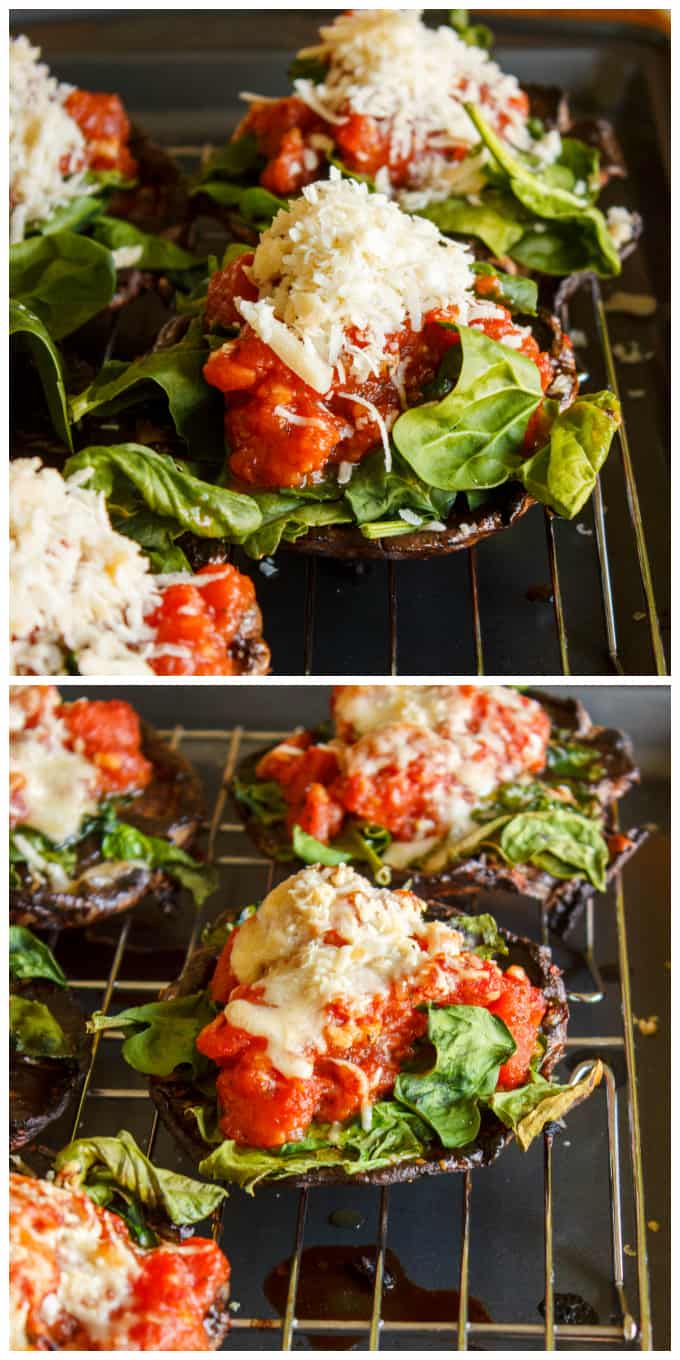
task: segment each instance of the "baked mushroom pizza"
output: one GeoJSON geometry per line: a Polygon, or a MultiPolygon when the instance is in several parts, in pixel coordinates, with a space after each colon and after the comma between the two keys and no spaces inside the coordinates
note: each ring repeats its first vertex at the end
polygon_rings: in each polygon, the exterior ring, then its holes
{"type": "Polygon", "coordinates": [[[351,10],[321,27],[318,43],[300,50],[291,67],[292,94],[278,100],[245,93],[249,109],[230,142],[205,164],[197,189],[246,226],[270,217],[278,205],[337,168],[397,200],[404,209],[429,217],[445,232],[473,239],[494,257],[510,257],[516,267],[557,275],[588,269],[605,276],[620,272],[619,251],[633,240],[639,226],[626,208],[614,207],[605,214],[595,205],[610,173],[625,173],[610,127],[594,121],[574,125],[562,92],[552,87],[522,88],[514,75],[504,72],[487,52],[493,37],[486,27],[468,24],[465,11],[452,10],[449,24],[427,27],[419,10],[351,10]]]}
{"type": "Polygon", "coordinates": [[[178,280],[201,261],[177,242],[188,202],[182,176],[173,159],[132,127],[124,105],[118,94],[81,90],[59,81],[41,59],[41,51],[22,35],[11,38],[9,53],[10,99],[10,295],[24,311],[12,318],[14,329],[37,336],[46,344],[72,335],[104,308],[117,308],[143,290],[156,289],[164,277],[167,297],[173,293],[167,274],[178,280]]]}
{"type": "Polygon", "coordinates": [[[213,1211],[223,1196],[218,1189],[154,1167],[124,1131],[115,1138],[80,1139],[59,1153],[50,1180],[13,1172],[10,1177],[10,1342],[12,1350],[145,1351],[206,1351],[218,1348],[228,1329],[229,1262],[214,1241],[189,1235],[191,1227],[213,1211]]]}
{"type": "MultiPolygon", "coordinates": [[[[10,604],[11,668],[13,675],[108,674],[212,675],[261,674],[269,669],[270,652],[262,638],[262,619],[251,580],[226,561],[210,561],[193,574],[180,549],[179,558],[186,570],[153,572],[150,559],[134,539],[112,527],[104,492],[83,485],[83,472],[65,480],[56,469],[42,466],[38,458],[14,460],[10,465],[10,604]]],[[[200,503],[193,512],[200,517],[200,503]]]]}
{"type": "Polygon", "coordinates": [[[567,1015],[564,987],[547,950],[498,930],[492,918],[457,916],[447,923],[428,918],[426,903],[411,891],[377,888],[349,866],[315,865],[287,879],[239,921],[211,931],[204,949],[192,957],[179,983],[164,994],[158,1004],[92,1018],[94,1030],[121,1029],[128,1036],[123,1052],[132,1066],[151,1076],[151,1091],[163,1118],[210,1179],[235,1181],[249,1189],[261,1181],[396,1180],[490,1163],[513,1136],[526,1148],[547,1121],[559,1118],[600,1080],[596,1064],[582,1084],[559,1086],[550,1077],[564,1045],[567,1015]]]}
{"type": "Polygon", "coordinates": [[[537,499],[570,519],[588,499],[620,420],[616,397],[610,392],[580,396],[572,346],[554,318],[536,316],[536,286],[528,280],[515,281],[487,263],[476,267],[468,247],[444,237],[432,222],[405,214],[396,203],[332,169],[328,181],[309,186],[264,230],[254,251],[236,253],[210,280],[205,309],[207,326],[229,331],[229,338],[213,347],[204,368],[205,380],[224,394],[228,465],[234,487],[255,497],[265,511],[264,524],[244,541],[247,551],[256,556],[273,551],[282,540],[310,551],[338,554],[421,556],[462,547],[511,522],[537,499]]]}
{"type": "Polygon", "coordinates": [[[602,889],[644,838],[644,830],[620,834],[611,824],[608,807],[638,779],[628,739],[620,732],[594,726],[579,703],[509,688],[465,685],[336,686],[333,691],[331,731],[297,730],[276,747],[242,760],[232,792],[250,834],[264,853],[275,858],[329,863],[350,862],[370,867],[378,883],[411,879],[419,890],[441,898],[498,886],[539,898],[550,910],[553,925],[571,925],[588,895],[602,889]]]}
{"type": "Polygon", "coordinates": [[[137,904],[145,894],[179,884],[185,886],[200,904],[215,886],[214,870],[189,854],[203,811],[201,786],[193,767],[141,720],[129,704],[118,700],[83,700],[64,704],[54,686],[15,686],[10,695],[10,918],[16,925],[79,926],[137,904]]]}

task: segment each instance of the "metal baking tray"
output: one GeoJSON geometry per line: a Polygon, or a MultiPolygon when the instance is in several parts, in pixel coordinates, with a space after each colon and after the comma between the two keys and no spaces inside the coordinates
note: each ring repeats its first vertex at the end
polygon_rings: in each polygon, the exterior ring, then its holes
{"type": "MultiPolygon", "coordinates": [[[[667,330],[669,318],[668,144],[669,44],[660,30],[617,20],[588,20],[588,10],[558,16],[493,12],[497,59],[522,80],[563,85],[575,109],[612,118],[629,166],[629,180],[612,182],[602,199],[640,210],[646,223],[643,239],[616,282],[584,286],[564,320],[588,337],[578,354],[593,390],[608,384],[619,389],[626,418],[593,499],[574,523],[559,521],[536,507],[515,527],[473,548],[428,562],[334,562],[278,553],[274,575],[236,557],[255,578],[276,674],[663,674],[669,606],[668,385],[667,330]],[[651,294],[658,303],[654,317],[644,320],[607,311],[607,298],[619,291],[651,294]],[[645,359],[635,364],[621,362],[618,346],[636,339],[645,359]]],[[[203,10],[137,11],[15,10],[12,25],[38,43],[57,75],[84,88],[118,90],[132,113],[164,146],[178,149],[189,167],[205,142],[220,143],[240,118],[239,90],[285,94],[289,59],[335,11],[203,10]]]]}
{"type": "MultiPolygon", "coordinates": [[[[492,1168],[393,1187],[261,1189],[253,1200],[234,1188],[215,1230],[232,1263],[233,1326],[223,1349],[594,1349],[651,1348],[653,1318],[656,1345],[663,1349],[668,1327],[668,982],[667,785],[668,691],[660,688],[606,688],[581,695],[596,720],[628,727],[635,739],[644,782],[625,799],[622,824],[655,821],[662,828],[625,870],[622,886],[599,898],[569,948],[553,946],[572,997],[568,1049],[560,1071],[564,1081],[580,1062],[600,1056],[607,1065],[607,1084],[570,1116],[564,1133],[537,1143],[525,1157],[512,1145],[492,1168]],[[564,1294],[578,1295],[593,1311],[584,1323],[550,1326],[538,1309],[552,1291],[560,1319],[564,1294]],[[660,1015],[659,1035],[638,1037],[633,1016],[660,1015]]],[[[203,776],[210,811],[204,835],[220,866],[220,888],[198,917],[185,901],[174,915],[160,917],[153,903],[89,930],[63,933],[53,944],[86,1009],[119,1009],[151,999],[164,981],[175,978],[207,919],[259,899],[285,871],[263,860],[246,838],[224,791],[238,755],[328,711],[327,687],[204,686],[186,691],[139,686],[118,691],[149,720],[168,730],[203,776]]],[[[74,1136],[130,1130],[163,1166],[192,1171],[156,1118],[143,1079],[125,1066],[120,1054],[120,1037],[112,1033],[96,1047],[78,1107],[50,1130],[50,1146],[57,1148],[74,1136]]],[[[544,926],[535,903],[495,895],[479,902],[509,928],[539,938],[544,926]]],[[[102,695],[99,689],[75,685],[67,697],[102,695]]]]}

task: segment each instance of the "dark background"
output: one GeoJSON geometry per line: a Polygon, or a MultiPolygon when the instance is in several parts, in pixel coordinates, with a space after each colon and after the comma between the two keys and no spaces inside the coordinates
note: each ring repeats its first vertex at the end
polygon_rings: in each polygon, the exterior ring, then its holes
{"type": "MultiPolygon", "coordinates": [[[[650,1038],[636,1032],[648,1220],[660,1225],[648,1234],[656,1347],[669,1345],[669,1219],[670,1063],[669,761],[670,694],[667,686],[550,686],[553,693],[577,694],[595,721],[626,730],[633,738],[642,781],[620,805],[622,826],[656,823],[658,830],[627,866],[624,876],[634,1015],[659,1015],[659,1032],[650,1038]]],[[[330,686],[261,684],[117,686],[114,693],[131,701],[143,716],[162,728],[179,724],[187,730],[229,729],[238,724],[252,730],[273,732],[314,723],[327,715],[330,686]]],[[[576,1130],[566,1153],[573,1170],[556,1237],[557,1289],[575,1289],[593,1302],[597,1295],[586,1266],[578,1267],[602,1231],[602,1211],[594,1191],[605,1169],[594,1159],[601,1156],[601,1133],[595,1119],[595,1103],[591,1102],[580,1117],[587,1123],[578,1143],[576,1130]],[[592,1164],[587,1150],[592,1139],[592,1164]]],[[[620,1024],[612,893],[596,902],[596,953],[608,981],[605,1001],[596,1006],[573,1005],[571,1031],[586,1036],[615,1032],[620,1024]]],[[[535,934],[535,912],[513,899],[487,898],[482,908],[495,911],[503,924],[522,933],[535,934]]],[[[503,1159],[492,1173],[500,1193],[515,1198],[531,1191],[525,1162],[513,1152],[513,1161],[503,1159]]],[[[222,904],[249,901],[259,890],[254,870],[229,869],[222,904]]],[[[408,1272],[426,1283],[443,1272],[430,1260],[452,1250],[445,1239],[418,1254],[408,1272]]],[[[631,1242],[629,1181],[626,1177],[626,1120],[623,1090],[619,1096],[624,1166],[625,1243],[631,1242]]],[[[499,1230],[505,1241],[496,1243],[496,1274],[508,1253],[528,1251],[525,1241],[515,1241],[506,1218],[499,1230]]],[[[512,1300],[525,1317],[535,1307],[529,1275],[538,1267],[530,1253],[527,1257],[527,1296],[512,1300]]],[[[418,1214],[437,1213],[437,1190],[418,1186],[418,1214]]],[[[61,685],[67,698],[102,696],[102,687],[78,683],[61,685]]],[[[392,1243],[404,1262],[409,1260],[398,1212],[392,1243]]],[[[492,1289],[491,1276],[483,1283],[472,1275],[471,1292],[487,1300],[492,1289]]],[[[208,783],[215,782],[212,760],[201,772],[208,783]]],[[[623,1077],[622,1057],[616,1054],[613,1061],[619,1082],[623,1077]]],[[[253,1221],[253,1232],[264,1231],[267,1215],[253,1221]]],[[[558,945],[556,956],[563,967],[570,962],[558,945]]],[[[538,1153],[531,1175],[540,1176],[538,1153]]],[[[407,1187],[397,1193],[397,1205],[407,1193],[407,1187]]],[[[449,1227],[455,1241],[455,1217],[449,1227]]],[[[634,1262],[626,1261],[628,1279],[634,1262]]]]}

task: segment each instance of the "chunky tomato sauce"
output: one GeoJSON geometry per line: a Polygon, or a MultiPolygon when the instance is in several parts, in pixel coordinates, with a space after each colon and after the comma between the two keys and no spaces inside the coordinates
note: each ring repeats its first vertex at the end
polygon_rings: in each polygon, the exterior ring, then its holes
{"type": "Polygon", "coordinates": [[[81,700],[61,705],[56,711],[64,722],[68,733],[66,745],[86,756],[97,768],[99,792],[103,795],[125,793],[144,789],[153,777],[153,765],[143,754],[141,749],[142,737],[139,716],[128,703],[118,700],[81,700]]]}
{"type": "MultiPolygon", "coordinates": [[[[321,134],[348,171],[373,177],[383,168],[387,169],[392,187],[396,189],[418,187],[418,166],[434,153],[453,163],[465,159],[470,149],[468,144],[452,142],[444,147],[440,133],[430,141],[414,138],[405,148],[400,137],[395,151],[392,122],[347,109],[342,121],[330,124],[313,112],[301,98],[294,96],[275,101],[255,101],[234,136],[254,135],[266,164],[260,175],[260,184],[280,196],[289,197],[324,174],[326,157],[319,149],[318,139],[321,134]]],[[[529,99],[523,91],[507,100],[508,112],[495,110],[487,103],[483,87],[481,101],[485,114],[498,133],[503,133],[512,120],[512,111],[526,117],[529,113],[529,99]]],[[[465,98],[464,81],[460,89],[461,98],[465,98]]]]}
{"type": "MultiPolygon", "coordinates": [[[[285,1076],[270,1062],[266,1041],[230,1024],[223,1011],[198,1035],[197,1049],[218,1064],[217,1094],[221,1113],[220,1126],[225,1136],[248,1146],[278,1147],[303,1137],[311,1122],[343,1122],[359,1114],[363,1106],[391,1093],[399,1070],[413,1057],[415,1043],[427,1032],[427,1013],[418,1008],[431,1001],[439,1005],[472,1005],[485,1007],[504,1021],[518,1046],[514,1055],[500,1070],[497,1089],[512,1089],[526,1082],[546,1004],[540,990],[533,986],[522,969],[515,966],[503,973],[496,963],[465,953],[452,957],[434,953],[428,969],[393,983],[387,994],[374,997],[369,1009],[359,1017],[346,1003],[332,1002],[326,1007],[325,1050],[314,1058],[313,1076],[303,1079],[285,1076]]],[[[229,967],[235,931],[218,962],[212,985],[213,1000],[223,1004],[239,999],[255,1001],[262,995],[258,986],[238,985],[229,967]]],[[[333,931],[323,942],[338,948],[347,942],[333,931]]]]}
{"type": "MultiPolygon", "coordinates": [[[[143,754],[140,719],[128,703],[118,700],[82,700],[62,705],[55,686],[14,687],[12,697],[14,730],[18,738],[24,732],[33,732],[38,740],[52,747],[56,742],[86,758],[93,766],[93,792],[98,798],[142,791],[153,778],[153,765],[143,754]]],[[[27,810],[24,799],[24,777],[19,771],[10,771],[10,827],[16,826],[26,820],[27,810]]]]}
{"type": "Polygon", "coordinates": [[[229,1281],[230,1265],[216,1243],[198,1237],[179,1245],[165,1244],[144,1250],[135,1245],[120,1217],[95,1205],[84,1193],[53,1186],[39,1180],[15,1174],[11,1176],[10,1221],[10,1298],[16,1342],[20,1349],[55,1350],[210,1350],[212,1341],[203,1321],[229,1281]],[[92,1277],[108,1270],[112,1272],[98,1288],[92,1277]],[[92,1308],[92,1297],[101,1298],[100,1308],[92,1308]],[[129,1272],[129,1289],[120,1281],[129,1272]]]}
{"type": "Polygon", "coordinates": [[[235,647],[247,616],[256,606],[255,588],[250,578],[242,574],[230,563],[207,565],[199,570],[193,582],[171,585],[165,588],[161,603],[146,620],[155,631],[155,649],[150,664],[155,672],[162,675],[229,675],[241,673],[235,647]],[[195,579],[207,578],[205,585],[195,585],[195,579]]]}
{"type": "MultiPolygon", "coordinates": [[[[408,324],[387,339],[384,370],[364,382],[336,376],[329,391],[322,396],[296,375],[246,324],[239,335],[212,352],[203,370],[206,381],[225,394],[225,430],[230,452],[229,466],[235,478],[261,487],[290,487],[318,481],[327,466],[357,462],[381,441],[379,422],[363,403],[371,402],[389,429],[402,411],[402,395],[409,408],[422,402],[425,386],[433,379],[447,350],[461,342],[458,333],[441,323],[456,322],[457,308],[430,310],[417,333],[408,324]],[[396,366],[400,372],[399,389],[392,378],[396,366]]],[[[245,253],[211,277],[206,308],[207,324],[231,326],[241,321],[234,299],[256,300],[257,292],[246,272],[254,256],[245,253]]],[[[521,335],[508,310],[495,305],[500,315],[472,319],[471,325],[498,342],[508,335],[521,335]]],[[[553,378],[552,362],[530,334],[522,336],[518,349],[538,366],[544,392],[553,378]]],[[[362,332],[355,330],[346,337],[353,345],[362,346],[362,332]]],[[[483,278],[483,292],[488,295],[495,276],[483,278]]],[[[535,446],[530,441],[526,443],[527,453],[535,446]]]]}
{"type": "MultiPolygon", "coordinates": [[[[348,814],[388,829],[396,840],[410,841],[423,834],[422,825],[427,823],[427,834],[446,831],[438,811],[460,778],[454,765],[447,761],[447,752],[427,729],[392,723],[358,738],[318,746],[311,732],[295,733],[263,757],[257,766],[257,778],[278,783],[289,807],[288,827],[296,825],[326,844],[339,833],[348,814]],[[407,758],[402,754],[406,742],[407,758]]],[[[473,686],[459,686],[458,691],[468,702],[467,733],[482,738],[476,745],[473,761],[480,762],[488,755],[483,733],[500,740],[503,760],[516,772],[535,773],[544,768],[551,723],[543,708],[523,704],[519,710],[499,703],[492,695],[473,686]]]]}
{"type": "Polygon", "coordinates": [[[86,143],[86,155],[89,168],[99,171],[118,171],[127,179],[135,177],[138,167],[129,150],[128,144],[131,130],[129,118],[121,101],[117,95],[102,93],[94,93],[76,89],[66,99],[64,107],[80,128],[86,143]]]}

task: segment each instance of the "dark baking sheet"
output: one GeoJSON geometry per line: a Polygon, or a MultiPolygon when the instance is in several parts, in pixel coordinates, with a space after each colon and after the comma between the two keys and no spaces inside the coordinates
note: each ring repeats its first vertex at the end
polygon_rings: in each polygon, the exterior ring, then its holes
{"type": "MultiPolygon", "coordinates": [[[[650,321],[608,314],[612,344],[635,338],[652,358],[630,366],[616,362],[640,504],[636,544],[620,447],[615,446],[602,478],[618,659],[606,628],[592,505],[574,523],[555,521],[555,562],[565,622],[560,638],[544,513],[537,507],[512,530],[480,545],[475,554],[478,606],[474,603],[469,552],[429,562],[353,564],[277,555],[275,576],[247,564],[255,578],[276,674],[465,674],[484,669],[488,674],[605,674],[617,668],[629,674],[652,674],[663,666],[659,637],[654,649],[652,635],[657,622],[664,642],[669,610],[668,383],[668,43],[656,30],[619,23],[554,20],[493,13],[498,59],[524,81],[556,82],[567,88],[574,108],[612,117],[629,165],[629,181],[612,183],[602,201],[637,208],[645,218],[645,236],[619,279],[602,290],[651,293],[659,304],[650,321]],[[639,564],[640,524],[646,541],[656,606],[643,589],[639,564]]],[[[171,11],[13,11],[13,26],[38,42],[57,75],[85,87],[117,89],[134,115],[167,146],[186,147],[222,140],[239,116],[238,90],[285,94],[287,61],[334,11],[250,10],[171,11]]],[[[588,335],[588,347],[577,352],[591,376],[591,390],[606,385],[607,375],[591,292],[586,289],[572,303],[570,321],[588,335]]]]}
{"type": "MultiPolygon", "coordinates": [[[[660,829],[627,868],[624,877],[634,1015],[659,1015],[658,1035],[637,1038],[647,1218],[659,1226],[648,1234],[655,1344],[660,1350],[668,1345],[669,1271],[668,1257],[669,1075],[668,745],[669,697],[666,687],[584,688],[578,692],[595,720],[627,728],[634,740],[644,782],[627,797],[622,813],[626,820],[657,823],[660,829]]],[[[541,1324],[537,1307],[543,1296],[543,1154],[540,1141],[525,1158],[512,1146],[493,1168],[472,1175],[470,1291],[495,1322],[541,1324]]],[[[579,1294],[596,1309],[601,1325],[619,1321],[611,1280],[606,1127],[602,1092],[571,1115],[567,1131],[556,1140],[553,1165],[556,1291],[579,1294]]],[[[182,749],[199,765],[211,806],[219,791],[234,725],[244,725],[251,746],[268,733],[321,719],[328,710],[328,687],[205,686],[189,688],[133,687],[116,691],[158,727],[183,723],[182,749]]],[[[432,1321],[441,1302],[435,1291],[456,1289],[459,1266],[462,1178],[453,1176],[392,1190],[387,1243],[406,1276],[426,1292],[415,1300],[402,1283],[388,1304],[402,1322],[432,1321]]],[[[293,1253],[297,1193],[284,1188],[259,1192],[253,1201],[233,1190],[226,1208],[222,1241],[233,1265],[233,1297],[241,1305],[225,1349],[277,1349],[281,1333],[240,1327],[239,1321],[278,1317],[263,1284],[293,1253]]],[[[605,981],[605,999],[596,1005],[573,1003],[566,1071],[579,1058],[599,1054],[612,1065],[617,1080],[622,1160],[623,1242],[635,1249],[624,1052],[599,1045],[597,1036],[621,1035],[621,990],[618,979],[613,893],[595,901],[595,954],[605,981]]],[[[110,1010],[149,1000],[157,986],[177,974],[196,916],[187,905],[179,919],[160,921],[147,911],[134,913],[110,1010]]],[[[152,1109],[143,1080],[123,1064],[117,1039],[101,1042],[80,1132],[108,1134],[126,1126],[144,1143],[152,1127],[152,1109]],[[139,1093],[121,1097],[120,1087],[139,1093]]],[[[376,1187],[318,1189],[311,1193],[304,1245],[319,1262],[330,1247],[345,1258],[375,1242],[381,1195],[376,1187]],[[349,1209],[359,1215],[360,1227],[341,1227],[330,1216],[349,1209]]],[[[267,872],[226,804],[221,813],[217,852],[230,860],[221,867],[221,889],[205,907],[208,918],[257,899],[267,887],[267,872]]],[[[57,943],[56,953],[69,975],[89,984],[78,993],[88,1011],[99,1006],[122,923],[112,923],[83,935],[72,932],[57,943]]],[[[390,1330],[380,1341],[384,1350],[455,1348],[456,1300],[444,1300],[447,1327],[437,1334],[390,1330]]],[[[536,937],[540,923],[534,905],[504,897],[480,902],[510,929],[536,937]]],[[[326,1279],[305,1256],[302,1280],[314,1288],[316,1318],[337,1316],[339,1297],[331,1297],[326,1279]]],[[[301,1323],[294,1345],[367,1349],[368,1324],[361,1336],[307,1336],[301,1323]]],[[[475,1348],[543,1349],[543,1339],[471,1336],[475,1348]]],[[[573,991],[593,987],[587,972],[562,948],[556,953],[573,991]]],[[[154,1154],[160,1164],[190,1170],[161,1128],[154,1154]]],[[[635,1257],[624,1256],[626,1289],[632,1314],[639,1319],[635,1257]]],[[[71,1136],[68,1117],[51,1131],[50,1145],[57,1148],[71,1136]]],[[[340,1299],[357,1301],[357,1291],[348,1275],[340,1299]]],[[[75,684],[67,697],[102,693],[94,687],[75,684]]],[[[358,1290],[368,1311],[371,1292],[358,1290]]]]}

